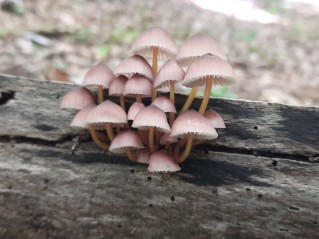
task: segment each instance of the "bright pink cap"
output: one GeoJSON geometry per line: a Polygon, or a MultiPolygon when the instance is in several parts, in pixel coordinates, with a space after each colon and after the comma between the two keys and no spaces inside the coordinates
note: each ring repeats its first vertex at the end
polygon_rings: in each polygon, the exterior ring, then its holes
{"type": "Polygon", "coordinates": [[[127,117],[125,111],[118,105],[112,102],[112,101],[107,100],[97,106],[90,111],[87,118],[87,122],[89,126],[98,129],[105,129],[107,123],[109,123],[113,125],[122,126],[127,123],[127,117]]]}
{"type": "Polygon", "coordinates": [[[72,90],[63,96],[60,106],[60,108],[64,108],[75,109],[79,110],[83,109],[88,106],[95,103],[96,102],[95,97],[89,90],[83,87],[81,87],[72,90]]]}
{"type": "Polygon", "coordinates": [[[144,148],[144,146],[137,132],[129,129],[130,130],[125,130],[116,135],[112,141],[111,145],[110,146],[109,151],[115,153],[125,153],[126,151],[126,149],[133,149],[144,148]]]}
{"type": "Polygon", "coordinates": [[[96,105],[97,104],[92,104],[81,110],[75,115],[71,123],[71,127],[88,128],[87,122],[87,118],[88,114],[96,105]]]}
{"type": "Polygon", "coordinates": [[[156,106],[155,105],[151,105],[147,107],[146,107],[139,112],[136,116],[133,122],[132,127],[140,129],[147,129],[151,127],[154,127],[159,131],[166,133],[170,133],[171,130],[169,125],[167,121],[167,118],[165,112],[160,109],[156,106]]]}
{"type": "Polygon", "coordinates": [[[207,110],[204,114],[204,117],[208,119],[211,124],[214,128],[226,128],[225,125],[224,121],[220,114],[218,113],[214,110],[210,109],[211,110],[207,110]]]}
{"type": "Polygon", "coordinates": [[[145,108],[145,105],[141,102],[136,102],[132,104],[128,112],[128,120],[134,120],[136,116],[140,111],[141,109],[145,108]]]}
{"type": "Polygon", "coordinates": [[[172,138],[186,138],[189,133],[193,133],[193,135],[194,139],[203,140],[209,140],[214,139],[218,137],[218,135],[216,131],[212,126],[208,120],[203,116],[194,110],[189,110],[179,116],[175,121],[172,126],[172,130],[170,136],[172,138]]]}
{"type": "Polygon", "coordinates": [[[207,53],[211,53],[213,55],[217,56],[226,61],[227,59],[225,54],[223,50],[212,38],[205,36],[201,34],[196,34],[188,39],[180,48],[177,53],[176,57],[176,61],[182,66],[188,66],[197,58],[207,53]]]}
{"type": "Polygon", "coordinates": [[[165,112],[171,112],[176,113],[176,109],[174,105],[170,100],[168,97],[164,96],[159,96],[159,97],[155,99],[151,104],[156,106],[165,112]]]}
{"type": "Polygon", "coordinates": [[[139,75],[135,75],[127,81],[124,88],[124,95],[130,97],[132,97],[141,96],[142,98],[146,97],[150,97],[152,93],[152,84],[148,79],[143,76],[139,75]]]}
{"type": "Polygon", "coordinates": [[[111,82],[109,89],[109,95],[114,96],[120,96],[124,94],[124,88],[127,81],[128,80],[126,76],[121,75],[117,77],[111,82]]]}
{"type": "Polygon", "coordinates": [[[148,148],[145,148],[141,149],[138,151],[137,158],[136,162],[147,164],[149,164],[151,153],[149,149],[148,148]]]}
{"type": "Polygon", "coordinates": [[[234,79],[235,75],[233,70],[230,64],[226,61],[225,61],[218,57],[214,56],[210,54],[205,54],[194,61],[190,66],[187,71],[182,84],[187,87],[193,87],[197,86],[204,85],[207,77],[213,77],[213,85],[228,85],[234,83],[234,79]]]}
{"type": "Polygon", "coordinates": [[[168,86],[169,86],[170,81],[174,81],[174,83],[176,83],[182,81],[185,75],[185,73],[184,71],[178,64],[175,60],[171,59],[172,60],[168,60],[162,67],[158,73],[158,74],[154,82],[154,87],[157,88],[168,86]]]}
{"type": "Polygon", "coordinates": [[[148,57],[152,57],[152,50],[154,47],[158,47],[159,51],[159,58],[167,58],[174,57],[177,51],[177,47],[175,42],[173,38],[170,36],[168,32],[163,29],[159,27],[154,27],[140,34],[133,44],[131,50],[134,54],[137,54],[148,57]]]}
{"type": "Polygon", "coordinates": [[[173,159],[166,153],[162,151],[155,151],[150,157],[148,171],[153,172],[175,172],[181,170],[181,169],[177,163],[173,161],[173,159]]]}
{"type": "Polygon", "coordinates": [[[152,81],[154,80],[152,68],[148,62],[142,57],[137,55],[134,55],[120,62],[120,64],[115,68],[114,72],[115,76],[124,75],[129,78],[136,74],[145,76],[147,78],[152,81]]]}
{"type": "Polygon", "coordinates": [[[102,63],[99,63],[91,68],[86,74],[83,80],[82,84],[83,86],[98,85],[102,85],[105,89],[109,88],[111,82],[115,77],[111,69],[106,65],[102,63]]]}

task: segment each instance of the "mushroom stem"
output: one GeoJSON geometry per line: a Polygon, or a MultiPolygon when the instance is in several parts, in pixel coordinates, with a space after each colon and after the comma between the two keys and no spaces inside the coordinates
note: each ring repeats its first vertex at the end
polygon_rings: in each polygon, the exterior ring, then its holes
{"type": "Polygon", "coordinates": [[[120,95],[120,104],[123,110],[125,111],[125,104],[124,95],[120,95]]]}
{"type": "Polygon", "coordinates": [[[142,130],[138,129],[138,133],[140,136],[143,144],[147,146],[148,146],[149,143],[148,138],[147,130],[142,130]]]}
{"type": "Polygon", "coordinates": [[[198,86],[194,86],[196,87],[193,87],[185,103],[184,104],[184,105],[179,113],[179,115],[180,115],[185,112],[189,109],[196,95],[196,93],[199,87],[198,86]]]}
{"type": "Polygon", "coordinates": [[[129,148],[126,148],[126,153],[129,159],[130,160],[134,162],[136,161],[136,154],[135,157],[129,148]]]}
{"type": "MultiPolygon", "coordinates": [[[[171,101],[173,105],[175,105],[175,101],[174,88],[174,81],[170,81],[170,101],[171,101]]],[[[171,128],[173,124],[175,119],[175,113],[171,112],[169,112],[169,124],[171,128]]]]}
{"type": "Polygon", "coordinates": [[[142,102],[142,99],[140,95],[136,95],[136,102],[142,102]]]}
{"type": "Polygon", "coordinates": [[[149,147],[151,152],[154,152],[155,148],[154,141],[154,133],[155,129],[154,127],[150,127],[149,130],[149,147]]]}
{"type": "Polygon", "coordinates": [[[212,84],[212,77],[208,77],[210,78],[207,78],[206,83],[204,96],[200,107],[198,112],[202,115],[204,115],[205,111],[207,107],[211,92],[212,84]]]}
{"type": "Polygon", "coordinates": [[[98,85],[98,103],[100,104],[104,101],[103,90],[103,86],[102,85],[98,85]]]}
{"type": "Polygon", "coordinates": [[[99,138],[95,129],[91,128],[89,128],[88,131],[89,131],[92,138],[95,144],[104,150],[108,150],[109,149],[109,145],[102,142],[99,138]]]}
{"type": "MultiPolygon", "coordinates": [[[[158,59],[158,51],[159,51],[158,47],[153,47],[153,51],[152,64],[153,75],[154,79],[155,79],[157,75],[158,59]]],[[[154,101],[155,100],[157,96],[157,92],[156,88],[153,87],[152,94],[152,101],[154,101]]]]}
{"type": "Polygon", "coordinates": [[[181,157],[179,158],[178,163],[180,163],[184,162],[189,155],[190,152],[192,147],[193,139],[193,133],[189,133],[188,136],[187,143],[183,153],[181,157]]]}
{"type": "Polygon", "coordinates": [[[106,129],[108,137],[110,139],[111,143],[114,138],[114,133],[112,127],[110,123],[107,123],[106,125],[106,129]]]}

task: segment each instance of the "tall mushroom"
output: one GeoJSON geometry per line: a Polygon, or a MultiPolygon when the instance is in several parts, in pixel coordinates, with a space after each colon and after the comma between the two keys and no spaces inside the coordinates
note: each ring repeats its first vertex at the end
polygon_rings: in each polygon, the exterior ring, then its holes
{"type": "MultiPolygon", "coordinates": [[[[170,36],[168,32],[163,29],[159,27],[155,27],[147,30],[139,35],[132,45],[131,50],[134,54],[138,54],[147,57],[152,56],[152,64],[153,74],[155,78],[157,74],[158,62],[158,58],[167,58],[174,57],[177,51],[177,47],[174,39],[170,36]]],[[[153,100],[157,97],[156,89],[153,89],[152,100],[153,100]]]]}
{"type": "Polygon", "coordinates": [[[82,85],[85,86],[98,86],[98,102],[99,104],[103,102],[104,100],[103,93],[103,89],[108,89],[112,80],[115,78],[113,73],[111,69],[106,65],[102,63],[99,63],[91,68],[86,74],[83,80],[82,85]]]}
{"type": "Polygon", "coordinates": [[[205,91],[202,103],[199,109],[199,113],[203,115],[207,107],[210,96],[211,90],[213,85],[228,85],[234,83],[234,78],[235,74],[230,64],[226,61],[225,61],[218,57],[210,54],[205,54],[194,61],[190,66],[187,71],[182,84],[188,87],[194,87],[200,85],[205,85],[205,91]]]}

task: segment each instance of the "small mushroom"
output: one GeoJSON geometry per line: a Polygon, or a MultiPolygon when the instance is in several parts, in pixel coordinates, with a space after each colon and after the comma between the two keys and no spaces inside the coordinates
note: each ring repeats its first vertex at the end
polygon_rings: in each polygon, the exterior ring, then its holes
{"type": "Polygon", "coordinates": [[[126,83],[128,79],[123,75],[121,75],[117,77],[111,82],[109,89],[109,95],[112,96],[118,96],[120,99],[120,104],[123,110],[125,111],[125,105],[124,92],[124,88],[126,83]]]}
{"type": "Polygon", "coordinates": [[[148,171],[153,172],[175,172],[181,170],[181,169],[179,166],[166,152],[162,151],[157,151],[151,154],[149,164],[148,171]]]}
{"type": "Polygon", "coordinates": [[[95,104],[95,98],[93,94],[87,89],[83,87],[81,87],[72,90],[64,95],[62,99],[60,104],[60,108],[76,109],[79,110],[83,109],[90,105],[95,104]]]}

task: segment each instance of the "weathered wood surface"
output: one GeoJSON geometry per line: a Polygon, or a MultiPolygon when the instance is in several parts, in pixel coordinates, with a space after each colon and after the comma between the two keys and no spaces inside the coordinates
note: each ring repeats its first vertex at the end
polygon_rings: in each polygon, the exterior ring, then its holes
{"type": "Polygon", "coordinates": [[[227,129],[219,132],[219,139],[195,150],[191,156],[182,167],[182,171],[170,176],[146,173],[146,166],[129,162],[123,157],[116,157],[100,151],[91,143],[81,143],[73,155],[71,149],[73,136],[80,134],[68,127],[73,113],[58,109],[60,97],[74,86],[50,82],[37,81],[1,76],[0,81],[0,90],[6,93],[6,100],[0,101],[0,238],[319,238],[319,166],[317,162],[318,152],[318,109],[251,102],[220,100],[213,100],[212,106],[225,117],[227,129]]]}

